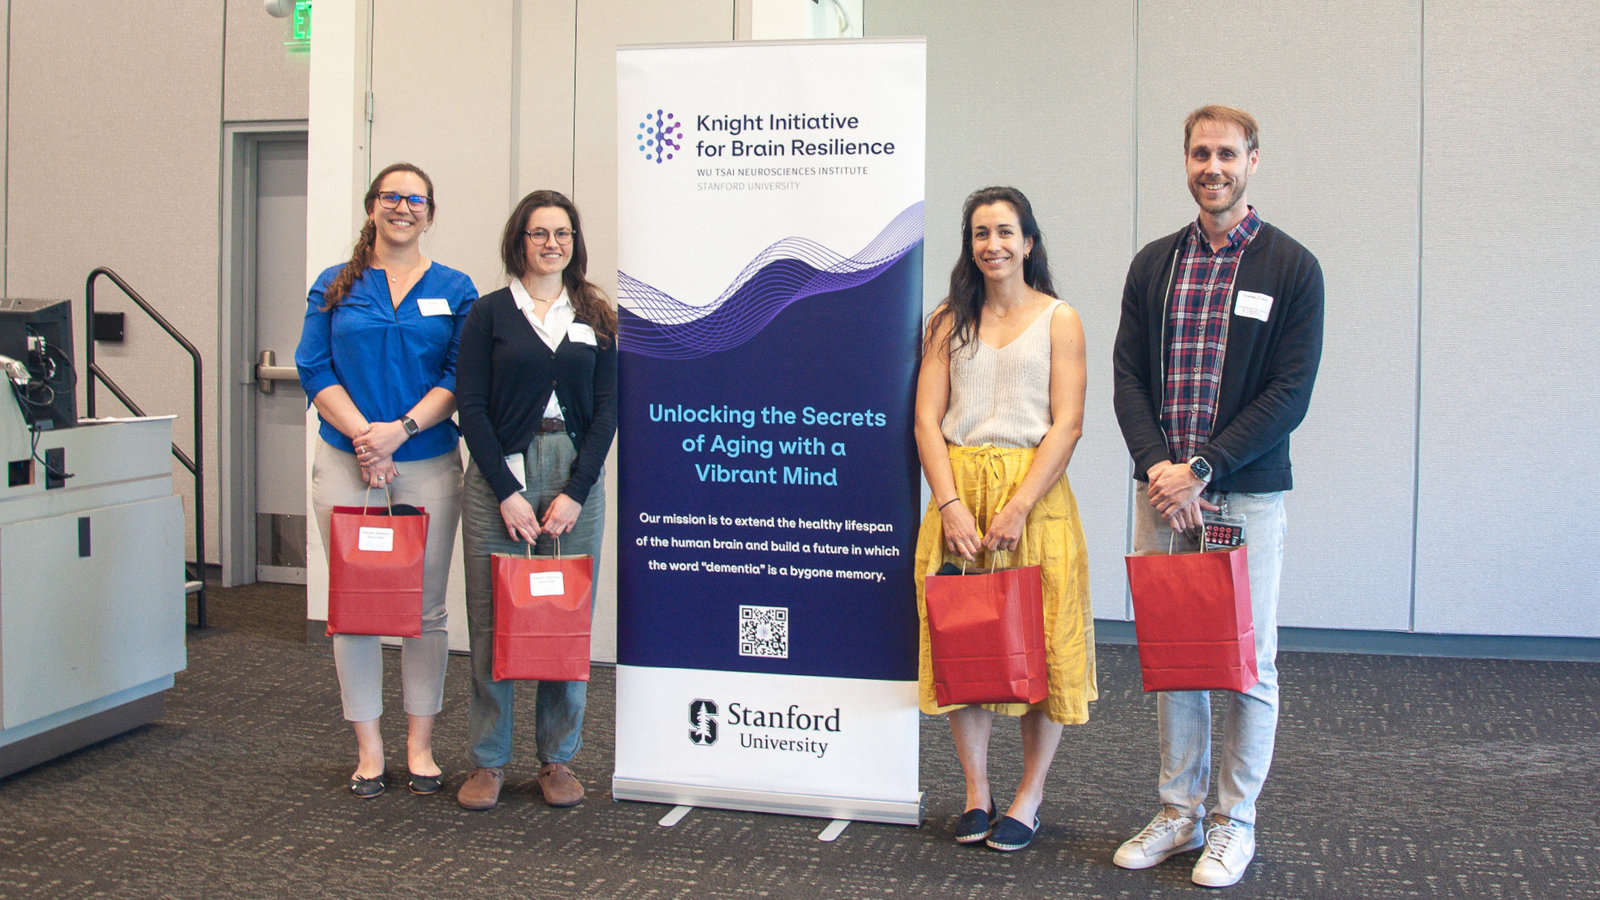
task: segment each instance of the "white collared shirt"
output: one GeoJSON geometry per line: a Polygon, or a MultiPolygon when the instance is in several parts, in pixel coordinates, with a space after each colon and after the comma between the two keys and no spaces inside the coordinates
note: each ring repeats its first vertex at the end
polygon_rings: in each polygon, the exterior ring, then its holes
{"type": "MultiPolygon", "coordinates": [[[[542,322],[534,310],[534,300],[519,279],[512,279],[509,286],[514,301],[543,342],[554,352],[565,338],[575,319],[575,312],[564,286],[557,298],[551,303],[542,322]]],[[[564,418],[553,391],[544,412],[544,418],[564,418]]]]}

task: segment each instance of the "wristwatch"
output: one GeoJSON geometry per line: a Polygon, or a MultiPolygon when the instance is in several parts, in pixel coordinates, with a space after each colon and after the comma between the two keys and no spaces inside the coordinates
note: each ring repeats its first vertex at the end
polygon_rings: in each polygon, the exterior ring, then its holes
{"type": "Polygon", "coordinates": [[[406,416],[401,419],[401,423],[408,437],[414,436],[419,433],[420,429],[416,422],[410,416],[406,416]]]}
{"type": "Polygon", "coordinates": [[[1209,462],[1199,455],[1193,457],[1188,461],[1188,465],[1193,475],[1202,482],[1208,483],[1211,479],[1213,475],[1213,470],[1209,462]]]}

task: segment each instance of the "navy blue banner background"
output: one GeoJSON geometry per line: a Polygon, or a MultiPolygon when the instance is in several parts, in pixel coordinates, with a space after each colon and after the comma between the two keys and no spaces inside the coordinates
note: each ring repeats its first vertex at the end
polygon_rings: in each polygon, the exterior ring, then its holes
{"type": "Polygon", "coordinates": [[[865,284],[795,301],[743,345],[697,358],[666,359],[629,352],[629,334],[642,339],[659,329],[625,309],[620,309],[620,373],[618,559],[618,663],[626,665],[891,680],[916,680],[918,645],[912,567],[918,517],[919,472],[912,433],[913,399],[921,327],[922,247],[921,243],[865,284]],[[786,607],[789,611],[788,659],[739,655],[739,606],[786,607]],[[893,546],[899,555],[880,556],[640,546],[640,538],[893,546]],[[770,575],[652,570],[651,564],[703,561],[734,565],[758,563],[777,569],[864,570],[884,573],[883,582],[770,575]],[[652,422],[651,406],[671,408],[757,410],[772,407],[796,413],[796,424],[652,422]],[[777,518],[890,523],[894,531],[885,534],[721,525],[720,518],[777,518]],[[722,483],[701,479],[695,465],[777,470],[778,484],[722,483]],[[807,425],[799,418],[806,407],[832,412],[872,412],[884,415],[884,426],[807,425]],[[708,449],[719,434],[726,441],[744,438],[775,442],[771,459],[751,452],[734,457],[708,449]],[[783,484],[784,469],[797,466],[821,472],[837,469],[837,486],[783,484]],[[818,455],[777,453],[777,441],[819,437],[825,450],[818,455]],[[645,524],[640,515],[718,516],[719,525],[645,524]],[[684,442],[704,434],[704,449],[685,451],[684,442]],[[846,456],[832,453],[834,442],[844,443],[846,456]]]}

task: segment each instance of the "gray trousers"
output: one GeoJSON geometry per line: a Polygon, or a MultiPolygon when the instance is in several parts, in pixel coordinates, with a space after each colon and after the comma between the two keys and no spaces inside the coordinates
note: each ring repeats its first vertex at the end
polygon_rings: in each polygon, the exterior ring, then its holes
{"type": "MultiPolygon", "coordinates": [[[[495,553],[524,554],[526,545],[511,538],[500,512],[499,503],[474,461],[468,466],[463,488],[462,521],[467,610],[472,661],[473,687],[469,710],[466,759],[473,766],[494,767],[505,766],[512,759],[512,731],[516,680],[496,681],[492,676],[494,619],[491,554],[495,553]]],[[[537,756],[541,763],[570,761],[582,747],[581,731],[586,702],[587,681],[555,682],[538,682],[535,711],[537,756]]],[[[577,451],[566,433],[537,435],[524,455],[526,491],[521,492],[541,517],[567,484],[577,451]]],[[[598,576],[605,513],[604,474],[592,487],[572,531],[560,537],[561,555],[591,555],[598,576]]],[[[555,553],[555,540],[541,534],[533,551],[539,556],[555,553]]]]}
{"type": "MultiPolygon", "coordinates": [[[[459,451],[453,450],[429,459],[395,463],[399,475],[388,492],[393,501],[425,508],[430,518],[425,553],[421,637],[402,639],[401,665],[404,709],[409,716],[433,716],[442,709],[444,675],[448,654],[445,595],[460,508],[461,464],[459,451]]],[[[381,637],[368,635],[334,635],[333,645],[345,719],[354,723],[378,719],[383,711],[381,637]]],[[[331,508],[335,506],[360,506],[369,496],[354,455],[319,440],[313,461],[312,502],[324,548],[328,547],[331,508]]],[[[371,491],[371,506],[386,504],[382,489],[371,491]]]]}

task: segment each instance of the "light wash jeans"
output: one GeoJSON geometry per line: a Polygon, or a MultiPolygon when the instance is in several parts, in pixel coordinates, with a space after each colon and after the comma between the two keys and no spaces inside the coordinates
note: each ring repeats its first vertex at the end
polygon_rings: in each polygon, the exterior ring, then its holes
{"type": "MultiPolygon", "coordinates": [[[[1218,778],[1218,800],[1215,812],[1253,830],[1256,819],[1256,802],[1271,766],[1279,707],[1277,669],[1277,603],[1287,525],[1282,492],[1258,494],[1236,492],[1227,494],[1207,494],[1207,499],[1220,505],[1226,497],[1228,513],[1245,516],[1245,534],[1259,682],[1245,693],[1229,692],[1218,778]]],[[[1212,732],[1210,694],[1202,691],[1160,692],[1158,702],[1161,754],[1159,799],[1187,817],[1202,818],[1210,780],[1212,732]]],[[[1148,502],[1147,484],[1140,482],[1135,499],[1134,549],[1167,551],[1174,532],[1148,502]]],[[[1196,541],[1179,533],[1172,545],[1177,552],[1198,550],[1196,541]]]]}
{"type": "MultiPolygon", "coordinates": [[[[468,722],[466,760],[474,766],[499,767],[511,762],[515,681],[492,678],[494,622],[491,553],[523,554],[526,544],[510,539],[495,495],[474,461],[467,466],[461,502],[466,596],[473,683],[468,722]]],[[[587,681],[560,682],[540,681],[536,691],[536,751],[540,763],[569,763],[582,747],[581,730],[586,704],[587,681]]],[[[525,455],[525,490],[523,494],[541,517],[568,481],[577,450],[566,433],[536,435],[525,455]]],[[[561,537],[560,548],[564,556],[591,554],[598,575],[605,509],[603,472],[587,496],[573,530],[561,537]]],[[[554,539],[541,534],[533,552],[538,556],[555,553],[554,539]]]]}

